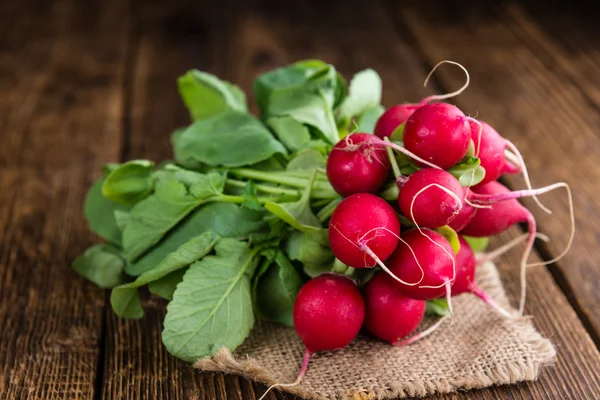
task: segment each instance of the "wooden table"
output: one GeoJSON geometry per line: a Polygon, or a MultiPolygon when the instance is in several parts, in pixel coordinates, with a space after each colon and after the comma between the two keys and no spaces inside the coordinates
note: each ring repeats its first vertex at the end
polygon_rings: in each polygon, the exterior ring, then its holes
{"type": "MultiPolygon", "coordinates": [[[[572,249],[561,262],[531,270],[527,312],[533,315],[536,327],[556,344],[558,359],[556,366],[542,370],[539,381],[457,394],[442,398],[600,399],[600,289],[600,271],[595,264],[600,256],[600,46],[596,15],[579,5],[576,11],[545,3],[542,7],[511,2],[483,8],[476,2],[446,2],[428,6],[414,2],[230,1],[187,2],[126,0],[80,1],[6,0],[0,6],[0,374],[0,399],[255,399],[265,388],[238,377],[198,372],[167,354],[159,339],[165,304],[151,297],[145,301],[146,317],[138,321],[120,320],[111,312],[106,293],[80,278],[70,269],[71,260],[97,239],[87,229],[81,210],[85,193],[104,162],[137,158],[165,159],[171,156],[169,133],[189,119],[176,93],[175,78],[191,67],[206,70],[238,84],[251,95],[251,83],[258,73],[304,58],[321,58],[336,65],[346,77],[367,66],[378,70],[384,81],[384,105],[417,100],[429,93],[453,91],[465,78],[451,67],[441,69],[426,90],[421,85],[431,66],[443,58],[459,61],[471,71],[472,86],[455,102],[467,112],[486,120],[518,145],[527,161],[536,187],[564,180],[570,183],[575,196],[578,235],[572,249]]],[[[562,251],[568,230],[565,193],[556,192],[541,199],[556,212],[549,217],[526,201],[538,219],[540,230],[553,238],[549,244],[536,246],[536,257],[547,260],[562,251]]],[[[512,254],[499,264],[510,294],[517,289],[515,267],[519,254],[512,254]]],[[[512,188],[524,186],[519,176],[505,179],[512,188]]],[[[269,398],[293,398],[273,393],[269,398]]],[[[502,239],[520,233],[517,228],[502,239]]]]}

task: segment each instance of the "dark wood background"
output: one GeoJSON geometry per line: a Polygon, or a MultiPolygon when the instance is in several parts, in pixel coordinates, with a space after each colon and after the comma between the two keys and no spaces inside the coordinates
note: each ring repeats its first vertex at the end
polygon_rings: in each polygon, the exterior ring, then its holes
{"type": "MultiPolygon", "coordinates": [[[[78,277],[70,268],[72,259],[97,240],[87,229],[82,214],[83,196],[104,162],[137,158],[165,159],[171,156],[169,133],[189,120],[176,91],[175,78],[190,68],[203,69],[240,85],[251,97],[251,82],[259,73],[304,58],[320,58],[336,65],[346,77],[368,66],[382,74],[385,105],[418,100],[428,93],[449,91],[460,86],[464,77],[450,67],[441,69],[426,90],[421,85],[432,65],[445,58],[459,61],[469,69],[473,84],[455,102],[467,112],[489,122],[519,146],[528,163],[535,187],[565,179],[575,192],[578,234],[571,252],[557,264],[531,269],[527,308],[540,332],[552,339],[558,351],[557,365],[542,370],[539,381],[451,395],[440,398],[583,399],[600,398],[600,294],[597,261],[600,257],[600,46],[597,14],[580,4],[462,1],[419,2],[383,1],[273,1],[5,0],[0,7],[0,399],[256,399],[266,387],[235,376],[198,372],[167,354],[159,339],[165,304],[153,298],[146,299],[147,317],[138,321],[121,320],[112,315],[106,293],[78,277]]],[[[532,206],[541,230],[553,239],[548,245],[537,245],[535,257],[549,260],[563,248],[568,231],[565,193],[557,192],[541,198],[555,213],[550,217],[532,206]]],[[[517,291],[515,268],[519,254],[511,254],[499,264],[510,294],[517,291]]],[[[512,188],[524,186],[519,176],[505,179],[512,188]]],[[[500,242],[520,233],[516,228],[495,242],[500,242]]],[[[273,392],[268,399],[290,398],[273,392]]]]}

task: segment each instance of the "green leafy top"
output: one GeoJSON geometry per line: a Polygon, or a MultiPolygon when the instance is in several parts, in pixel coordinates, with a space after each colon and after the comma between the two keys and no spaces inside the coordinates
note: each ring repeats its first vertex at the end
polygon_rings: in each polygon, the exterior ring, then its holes
{"type": "Polygon", "coordinates": [[[133,160],[112,168],[102,185],[102,193],[105,198],[109,200],[128,205],[132,205],[145,198],[152,192],[154,183],[152,177],[152,172],[154,168],[154,162],[147,160],[133,160]]]}
{"type": "Polygon", "coordinates": [[[175,157],[179,164],[189,167],[196,167],[205,165],[212,166],[236,167],[250,165],[268,159],[277,153],[286,155],[287,151],[283,145],[275,139],[269,130],[258,120],[249,114],[236,111],[229,111],[204,119],[195,122],[182,132],[173,138],[173,142],[175,157]]]}
{"type": "Polygon", "coordinates": [[[247,113],[246,97],[243,91],[237,86],[225,81],[221,80],[214,75],[196,70],[191,70],[177,80],[179,92],[194,121],[209,118],[227,111],[238,111],[243,113],[247,113]]]}

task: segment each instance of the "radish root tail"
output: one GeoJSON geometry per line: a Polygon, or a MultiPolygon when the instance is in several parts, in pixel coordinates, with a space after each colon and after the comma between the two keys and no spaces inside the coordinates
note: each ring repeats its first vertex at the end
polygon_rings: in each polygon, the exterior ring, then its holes
{"type": "MultiPolygon", "coordinates": [[[[531,192],[533,190],[525,162],[524,161],[523,157],[517,147],[510,141],[505,139],[506,145],[509,149],[517,158],[520,165],[524,180],[527,187],[531,192]]],[[[534,193],[533,199],[540,208],[548,214],[552,214],[552,211],[543,205],[534,193]]]]}
{"type": "Polygon", "coordinates": [[[307,349],[304,354],[302,364],[297,378],[294,382],[286,384],[284,383],[280,383],[271,385],[263,394],[258,400],[263,400],[266,396],[273,388],[290,387],[296,386],[299,384],[306,373],[308,366],[312,353],[307,349]]]}
{"type": "Polygon", "coordinates": [[[429,96],[425,98],[421,101],[419,105],[421,106],[428,103],[432,101],[436,101],[448,99],[460,95],[469,86],[470,82],[470,76],[467,70],[464,66],[457,62],[448,60],[443,60],[434,66],[427,76],[424,82],[423,86],[426,87],[431,77],[438,67],[444,64],[450,64],[458,66],[464,72],[466,79],[465,84],[459,89],[453,92],[441,95],[435,95],[429,96]]]}
{"type": "Polygon", "coordinates": [[[477,284],[473,283],[470,289],[472,293],[478,297],[482,300],[489,306],[494,309],[497,313],[507,318],[513,319],[517,317],[516,315],[512,314],[497,304],[495,300],[480,288],[477,284]]]}
{"type": "Polygon", "coordinates": [[[398,341],[393,345],[399,347],[409,345],[424,338],[432,333],[439,328],[440,325],[450,317],[448,316],[444,316],[434,324],[432,326],[421,332],[408,338],[398,341]]]}

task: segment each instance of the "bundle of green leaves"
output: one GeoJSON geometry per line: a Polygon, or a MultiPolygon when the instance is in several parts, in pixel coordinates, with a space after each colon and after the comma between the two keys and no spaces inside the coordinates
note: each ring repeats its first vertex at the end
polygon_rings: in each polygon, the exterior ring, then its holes
{"type": "Polygon", "coordinates": [[[246,339],[257,317],[292,327],[292,311],[296,294],[305,281],[325,271],[335,271],[366,280],[369,274],[341,265],[333,256],[327,240],[327,221],[340,200],[324,174],[326,158],[333,145],[352,130],[371,132],[383,109],[381,105],[381,81],[377,73],[369,69],[355,75],[349,86],[333,66],[317,60],[299,62],[267,73],[255,79],[254,92],[260,111],[260,119],[249,113],[245,95],[241,89],[208,73],[192,70],[178,79],[178,88],[192,120],[189,126],[175,131],[172,136],[174,159],[157,164],[146,159],[105,165],[102,177],[93,184],[86,198],[84,212],[90,229],[106,241],[86,250],[72,265],[78,273],[103,288],[112,289],[111,304],[115,313],[124,318],[143,318],[144,312],[138,290],[146,285],[150,292],[169,300],[162,336],[166,348],[177,357],[190,361],[211,355],[223,346],[233,350],[246,339]]]}

